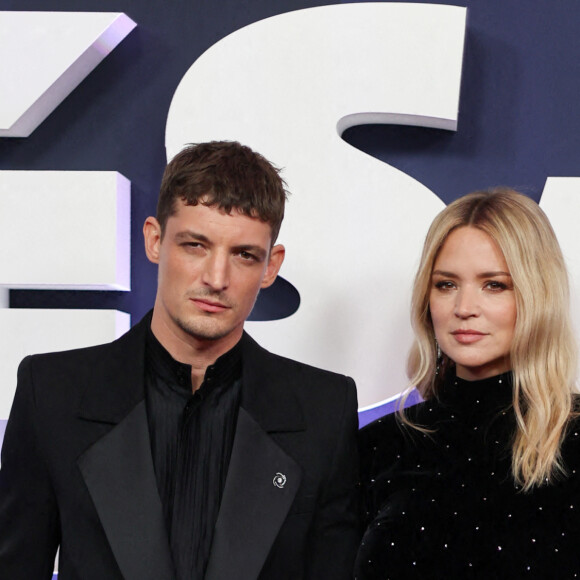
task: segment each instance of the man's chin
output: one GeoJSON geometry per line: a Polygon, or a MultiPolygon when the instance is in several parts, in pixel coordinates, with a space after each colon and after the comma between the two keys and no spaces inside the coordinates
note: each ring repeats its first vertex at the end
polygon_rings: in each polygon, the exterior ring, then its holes
{"type": "Polygon", "coordinates": [[[226,337],[232,332],[232,328],[221,328],[216,325],[212,325],[198,324],[180,320],[176,320],[177,323],[181,330],[196,340],[205,341],[217,341],[226,337]]]}

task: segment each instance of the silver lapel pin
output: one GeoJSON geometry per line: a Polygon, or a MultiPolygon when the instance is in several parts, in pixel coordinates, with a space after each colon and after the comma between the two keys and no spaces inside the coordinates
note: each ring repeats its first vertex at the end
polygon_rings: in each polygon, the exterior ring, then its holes
{"type": "Polygon", "coordinates": [[[285,486],[286,482],[287,479],[285,475],[279,472],[277,472],[274,477],[273,480],[273,485],[281,489],[285,486]]]}

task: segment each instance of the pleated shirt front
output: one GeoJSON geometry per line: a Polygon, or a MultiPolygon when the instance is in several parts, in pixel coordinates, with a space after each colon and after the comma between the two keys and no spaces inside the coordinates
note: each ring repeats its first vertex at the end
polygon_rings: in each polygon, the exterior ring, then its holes
{"type": "Polygon", "coordinates": [[[177,580],[202,580],[208,562],[212,539],[228,469],[235,432],[241,392],[241,374],[242,364],[240,343],[207,368],[202,385],[197,391],[192,392],[191,366],[174,360],[149,329],[146,348],[146,400],[152,453],[158,488],[164,512],[177,580]]]}

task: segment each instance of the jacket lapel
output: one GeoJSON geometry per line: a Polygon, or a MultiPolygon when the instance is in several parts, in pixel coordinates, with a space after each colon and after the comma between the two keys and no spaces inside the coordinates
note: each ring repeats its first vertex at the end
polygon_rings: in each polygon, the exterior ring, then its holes
{"type": "Polygon", "coordinates": [[[243,392],[232,453],[214,536],[211,553],[205,580],[222,580],[242,577],[246,579],[257,579],[300,486],[302,474],[300,466],[278,446],[270,434],[274,432],[300,431],[305,428],[301,407],[291,391],[276,374],[278,368],[271,363],[272,356],[258,345],[245,333],[243,339],[243,392]]]}
{"type": "Polygon", "coordinates": [[[126,417],[79,458],[78,463],[117,562],[126,580],[155,580],[172,578],[174,574],[162,508],[157,489],[150,448],[145,404],[143,400],[126,417]]]}
{"type": "Polygon", "coordinates": [[[121,572],[126,580],[156,580],[174,578],[173,567],[160,497],[158,493],[151,451],[144,397],[144,355],[146,330],[151,318],[147,317],[127,334],[110,345],[104,355],[103,375],[95,377],[92,387],[86,390],[78,412],[79,419],[87,421],[112,424],[111,429],[80,456],[77,462],[90,494],[121,572]]]}

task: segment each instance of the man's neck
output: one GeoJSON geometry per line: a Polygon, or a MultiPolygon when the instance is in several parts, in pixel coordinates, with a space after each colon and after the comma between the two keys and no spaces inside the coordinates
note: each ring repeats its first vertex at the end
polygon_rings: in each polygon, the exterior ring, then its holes
{"type": "Polygon", "coordinates": [[[243,328],[220,339],[212,340],[204,340],[195,337],[178,328],[171,327],[155,315],[154,309],[151,325],[151,330],[156,338],[175,360],[191,366],[192,392],[198,390],[203,382],[207,367],[215,363],[218,358],[233,348],[239,341],[243,332],[243,328]]]}

